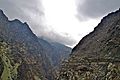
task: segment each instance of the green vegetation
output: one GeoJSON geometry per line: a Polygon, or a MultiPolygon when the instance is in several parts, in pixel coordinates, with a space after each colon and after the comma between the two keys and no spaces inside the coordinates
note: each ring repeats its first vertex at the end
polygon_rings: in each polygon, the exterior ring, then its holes
{"type": "Polygon", "coordinates": [[[4,68],[1,78],[3,80],[12,80],[11,74],[11,70],[12,66],[11,67],[10,60],[4,55],[6,54],[2,54],[2,58],[1,56],[3,62],[4,68]]]}
{"type": "Polygon", "coordinates": [[[38,76],[34,76],[34,79],[37,80],[41,80],[38,76]]]}
{"type": "Polygon", "coordinates": [[[9,46],[8,47],[7,43],[3,42],[0,42],[0,57],[2,61],[2,63],[4,67],[4,69],[1,76],[1,80],[10,80],[17,79],[17,74],[18,74],[17,70],[20,65],[20,63],[14,63],[14,65],[11,64],[11,61],[13,62],[15,61],[12,61],[12,60],[9,56],[10,51],[11,53],[9,46]]]}

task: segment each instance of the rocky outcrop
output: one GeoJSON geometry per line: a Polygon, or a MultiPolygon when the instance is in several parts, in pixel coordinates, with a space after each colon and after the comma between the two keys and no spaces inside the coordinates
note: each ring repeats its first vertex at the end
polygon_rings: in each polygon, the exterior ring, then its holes
{"type": "Polygon", "coordinates": [[[101,21],[98,25],[94,30],[94,31],[89,34],[82,39],[73,49],[69,59],[66,62],[65,60],[61,66],[61,69],[57,78],[57,80],[120,80],[120,10],[115,11],[117,12],[113,12],[109,14],[101,20],[101,21]]]}

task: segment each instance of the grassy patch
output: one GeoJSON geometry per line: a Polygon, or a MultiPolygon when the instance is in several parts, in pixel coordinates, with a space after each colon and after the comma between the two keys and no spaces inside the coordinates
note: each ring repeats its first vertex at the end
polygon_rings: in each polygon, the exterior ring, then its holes
{"type": "Polygon", "coordinates": [[[13,62],[15,61],[12,61],[12,60],[9,56],[10,51],[11,53],[9,46],[4,42],[1,43],[0,41],[0,56],[2,63],[4,67],[4,69],[1,76],[1,80],[14,80],[12,79],[16,80],[17,78],[17,74],[18,74],[17,70],[20,65],[20,63],[12,63],[15,65],[11,65],[11,61],[13,62]]]}

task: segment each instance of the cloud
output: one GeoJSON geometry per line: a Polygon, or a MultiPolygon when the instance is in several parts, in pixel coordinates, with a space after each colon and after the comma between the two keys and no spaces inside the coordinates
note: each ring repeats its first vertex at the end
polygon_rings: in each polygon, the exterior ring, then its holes
{"type": "Polygon", "coordinates": [[[42,9],[38,9],[41,8],[41,7],[38,8],[38,6],[36,3],[38,3],[37,0],[0,0],[0,8],[8,15],[10,19],[18,18],[24,21],[25,20],[27,20],[28,16],[26,16],[24,10],[27,9],[30,11],[28,12],[33,12],[38,13],[39,12],[41,14],[42,11],[40,11],[42,9]]]}
{"type": "MultiPolygon", "coordinates": [[[[38,34],[37,36],[40,37],[46,40],[52,41],[51,42],[58,42],[66,45],[71,46],[73,47],[77,43],[75,39],[72,38],[73,37],[67,34],[65,35],[65,34],[62,35],[62,34],[60,34],[57,32],[54,29],[51,28],[48,28],[48,26],[45,25],[42,25],[40,28],[36,28],[34,27],[35,29],[34,29],[35,31],[34,32],[38,34]],[[44,26],[47,27],[47,29],[46,28],[44,28],[44,26]]],[[[36,24],[32,26],[39,26],[39,25],[36,25],[36,24]]],[[[50,27],[50,26],[49,27],[50,27]]]]}
{"type": "Polygon", "coordinates": [[[42,38],[51,42],[58,42],[72,47],[77,43],[76,40],[74,40],[71,36],[67,35],[61,35],[58,33],[54,31],[49,31],[46,33],[42,33],[46,35],[45,36],[41,36],[42,38]]]}
{"type": "Polygon", "coordinates": [[[43,36],[45,38],[49,39],[53,41],[60,42],[66,45],[71,45],[71,47],[74,43],[75,45],[75,40],[68,36],[65,36],[58,33],[51,29],[50,30],[50,26],[48,26],[45,22],[45,18],[44,11],[41,1],[43,0],[0,0],[0,9],[2,9],[9,18],[10,19],[12,20],[17,18],[18,19],[22,21],[23,22],[27,22],[30,26],[30,27],[34,33],[38,36],[43,36]]]}
{"type": "Polygon", "coordinates": [[[80,0],[78,0],[78,4],[79,2],[78,6],[77,10],[78,8],[78,14],[79,18],[98,18],[103,16],[109,13],[110,12],[111,12],[119,8],[120,6],[120,0],[85,0],[81,3],[83,4],[81,4],[80,0]]]}

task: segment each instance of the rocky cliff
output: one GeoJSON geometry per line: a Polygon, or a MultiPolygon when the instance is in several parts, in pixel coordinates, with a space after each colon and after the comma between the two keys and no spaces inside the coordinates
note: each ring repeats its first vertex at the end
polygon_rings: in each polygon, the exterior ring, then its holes
{"type": "Polygon", "coordinates": [[[113,12],[104,17],[98,25],[99,26],[95,27],[94,31],[87,35],[73,48],[72,53],[67,61],[64,61],[62,65],[60,70],[59,75],[57,78],[57,80],[120,80],[120,10],[115,11],[117,12],[113,12]]]}

